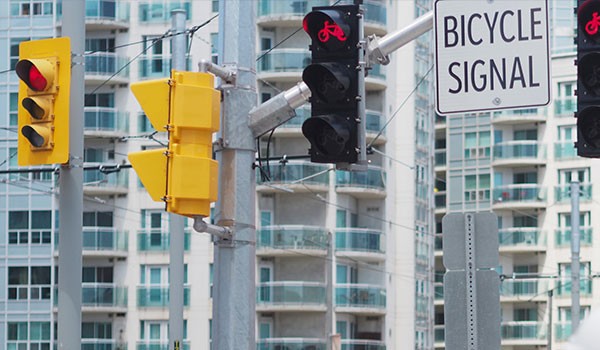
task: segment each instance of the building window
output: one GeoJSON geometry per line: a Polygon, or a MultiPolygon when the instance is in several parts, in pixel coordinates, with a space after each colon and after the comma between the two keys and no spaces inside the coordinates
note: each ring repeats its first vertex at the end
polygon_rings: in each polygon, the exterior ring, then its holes
{"type": "Polygon", "coordinates": [[[9,229],[8,234],[9,244],[51,244],[51,228],[52,216],[51,211],[9,211],[9,229]]]}
{"type": "Polygon", "coordinates": [[[24,300],[28,299],[28,290],[30,291],[29,298],[33,300],[50,300],[51,286],[50,266],[34,266],[30,267],[22,266],[12,266],[8,268],[8,300],[24,300]]]}
{"type": "Polygon", "coordinates": [[[28,16],[35,15],[33,16],[46,15],[52,15],[52,1],[42,1],[20,0],[11,0],[11,16],[28,16]]]}
{"type": "Polygon", "coordinates": [[[484,132],[473,132],[465,133],[465,148],[464,150],[466,159],[483,158],[488,158],[490,155],[490,148],[491,140],[489,130],[484,132]]]}
{"type": "Polygon", "coordinates": [[[490,200],[490,174],[481,174],[479,175],[469,175],[465,176],[464,181],[465,181],[464,186],[465,201],[469,202],[481,200],[490,200]]]}

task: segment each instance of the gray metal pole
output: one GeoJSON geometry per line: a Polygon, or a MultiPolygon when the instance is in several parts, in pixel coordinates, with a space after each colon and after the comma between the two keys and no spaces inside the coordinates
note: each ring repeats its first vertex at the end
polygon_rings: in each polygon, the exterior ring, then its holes
{"type": "MultiPolygon", "coordinates": [[[[179,215],[170,213],[169,218],[170,244],[169,285],[169,349],[183,349],[183,328],[184,322],[183,318],[184,292],[184,242],[185,218],[179,215]],[[175,346],[179,342],[179,347],[175,346]]],[[[172,47],[172,52],[171,63],[172,69],[182,71],[186,69],[186,35],[175,35],[171,41],[172,47]]],[[[172,20],[172,30],[177,33],[185,31],[186,11],[181,9],[176,9],[171,12],[172,20]]]]}
{"type": "Polygon", "coordinates": [[[255,244],[256,240],[255,217],[255,174],[253,167],[255,160],[255,139],[248,125],[250,110],[257,105],[256,76],[255,70],[256,60],[255,42],[256,38],[256,5],[254,1],[240,0],[219,0],[219,35],[219,63],[227,67],[234,67],[237,71],[234,84],[221,84],[223,96],[221,129],[218,135],[219,145],[215,151],[219,165],[219,190],[215,216],[218,225],[232,227],[233,240],[215,236],[215,272],[213,308],[213,348],[220,350],[255,350],[255,244]]]}
{"type": "Polygon", "coordinates": [[[548,319],[547,338],[547,350],[551,350],[552,349],[552,345],[553,317],[553,289],[549,289],[551,290],[548,290],[548,311],[549,315],[548,319]]]}
{"type": "Polygon", "coordinates": [[[332,343],[333,327],[334,311],[334,307],[333,303],[334,299],[333,295],[334,291],[333,270],[335,267],[334,262],[334,234],[330,232],[328,234],[328,247],[326,265],[326,301],[327,305],[326,318],[326,326],[325,328],[327,340],[327,345],[326,349],[331,350],[333,349],[332,343]]]}
{"type": "Polygon", "coordinates": [[[85,89],[83,57],[85,38],[85,0],[69,1],[68,6],[63,6],[62,36],[71,38],[72,67],[59,67],[63,69],[71,69],[71,84],[69,134],[69,163],[60,166],[59,185],[59,248],[60,254],[58,260],[59,275],[58,288],[58,332],[57,337],[59,350],[81,349],[82,255],[83,195],[83,160],[84,138],[83,119],[84,93],[85,89]]]}
{"type": "Polygon", "coordinates": [[[572,180],[570,185],[571,197],[571,280],[571,298],[572,302],[571,309],[572,332],[574,333],[577,329],[579,325],[580,315],[580,239],[579,222],[580,218],[579,203],[579,195],[580,185],[578,180],[572,180]]]}

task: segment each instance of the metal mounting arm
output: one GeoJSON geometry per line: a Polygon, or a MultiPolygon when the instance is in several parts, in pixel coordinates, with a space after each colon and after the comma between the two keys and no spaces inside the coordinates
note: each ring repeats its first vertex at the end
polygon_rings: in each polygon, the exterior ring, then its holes
{"type": "Polygon", "coordinates": [[[231,83],[235,82],[236,76],[237,75],[235,71],[220,66],[211,62],[210,60],[203,59],[198,63],[199,71],[202,72],[210,72],[224,80],[226,82],[231,83]]]}

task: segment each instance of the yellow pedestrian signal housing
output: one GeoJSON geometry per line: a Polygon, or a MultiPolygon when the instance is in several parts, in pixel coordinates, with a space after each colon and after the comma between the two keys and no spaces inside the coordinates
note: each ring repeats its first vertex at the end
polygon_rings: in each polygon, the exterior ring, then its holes
{"type": "Polygon", "coordinates": [[[22,42],[19,47],[19,59],[15,68],[17,75],[20,79],[18,98],[19,102],[18,113],[18,162],[19,166],[64,163],[68,162],[69,154],[69,124],[71,65],[71,58],[70,39],[66,37],[22,42]]]}
{"type": "Polygon", "coordinates": [[[208,216],[210,212],[210,203],[217,200],[218,180],[218,163],[212,159],[212,134],[219,130],[220,110],[220,92],[214,88],[214,76],[208,73],[186,72],[172,70],[170,79],[163,79],[140,82],[131,84],[131,90],[154,127],[158,131],[169,131],[169,146],[165,148],[130,153],[128,157],[134,169],[153,200],[166,202],[166,211],[186,216],[208,216]]]}

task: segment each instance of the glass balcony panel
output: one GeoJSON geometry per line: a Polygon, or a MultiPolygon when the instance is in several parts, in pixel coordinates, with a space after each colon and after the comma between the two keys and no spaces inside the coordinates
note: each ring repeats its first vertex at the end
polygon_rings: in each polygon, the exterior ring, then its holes
{"type": "Polygon", "coordinates": [[[506,279],[501,282],[501,286],[500,293],[501,297],[526,297],[530,298],[544,293],[548,288],[548,281],[539,280],[521,279],[506,279]]]}
{"type": "Polygon", "coordinates": [[[187,1],[169,0],[165,0],[159,1],[147,2],[139,2],[139,21],[144,24],[151,23],[161,23],[170,21],[172,10],[181,8],[186,11],[186,20],[190,20],[191,8],[191,2],[187,1]]]}
{"type": "MultiPolygon", "coordinates": [[[[570,247],[571,241],[571,232],[572,232],[571,228],[562,228],[556,230],[555,235],[555,246],[560,247],[570,247]]],[[[588,226],[584,226],[579,228],[580,240],[581,245],[591,246],[593,242],[593,228],[588,226]]]]}
{"type": "Polygon", "coordinates": [[[444,325],[435,325],[434,328],[434,341],[437,343],[446,341],[445,340],[445,329],[444,325]]]}
{"type": "Polygon", "coordinates": [[[311,61],[311,56],[310,51],[303,49],[274,49],[269,52],[264,51],[259,54],[259,57],[263,57],[257,62],[257,71],[260,73],[264,73],[268,72],[271,73],[284,72],[288,73],[295,72],[302,72],[306,66],[310,65],[311,61]]]}
{"type": "Polygon", "coordinates": [[[127,307],[127,287],[118,287],[113,284],[93,283],[82,283],[82,306],[87,307],[127,307]]]}
{"type": "Polygon", "coordinates": [[[554,148],[555,154],[555,158],[558,160],[572,159],[576,159],[577,157],[577,151],[575,147],[574,146],[574,142],[572,141],[567,141],[563,142],[556,142],[554,146],[556,147],[554,148]]]}
{"type": "Polygon", "coordinates": [[[335,302],[336,306],[349,307],[372,308],[385,308],[386,304],[386,292],[385,288],[369,285],[351,284],[341,285],[337,284],[335,288],[336,292],[335,297],[335,302]]]}
{"type": "Polygon", "coordinates": [[[128,112],[119,112],[116,108],[104,107],[84,107],[84,130],[87,131],[128,133],[129,123],[129,116],[128,112]]]}
{"type": "Polygon", "coordinates": [[[85,75],[97,75],[109,77],[115,77],[128,78],[129,76],[128,58],[118,56],[112,52],[93,52],[95,53],[85,54],[85,75]]]}
{"type": "MultiPolygon", "coordinates": [[[[86,20],[122,21],[129,22],[129,3],[122,0],[85,0],[85,16],[86,20]]],[[[62,20],[62,14],[63,0],[59,0],[57,3],[57,20],[62,20]]]]}
{"type": "Polygon", "coordinates": [[[537,246],[546,244],[546,235],[541,232],[539,228],[533,227],[514,227],[516,228],[500,229],[499,232],[499,243],[501,247],[520,246],[537,246]]]}
{"type": "Polygon", "coordinates": [[[435,236],[435,250],[437,251],[441,251],[443,248],[443,238],[441,234],[439,234],[435,236]]]}
{"type": "Polygon", "coordinates": [[[443,192],[436,192],[434,197],[435,203],[435,207],[438,208],[445,208],[446,206],[446,193],[445,191],[443,192]]]}
{"type": "MultiPolygon", "coordinates": [[[[168,307],[169,301],[169,286],[162,286],[137,286],[137,303],[138,307],[168,307]]],[[[190,302],[190,286],[184,286],[184,306],[189,306],[190,302]]]]}
{"type": "Polygon", "coordinates": [[[564,96],[558,98],[554,100],[554,106],[555,108],[554,113],[556,117],[573,117],[577,105],[576,100],[576,96],[564,96]]]}
{"type": "Polygon", "coordinates": [[[280,226],[269,226],[261,228],[257,231],[258,243],[258,248],[287,249],[309,249],[326,250],[328,245],[328,237],[326,229],[319,227],[302,226],[292,225],[282,225],[280,226]]]}
{"type": "Polygon", "coordinates": [[[375,64],[377,65],[373,65],[371,70],[368,71],[368,76],[366,77],[371,77],[381,79],[386,79],[385,70],[382,66],[383,65],[375,64]]]}
{"type": "Polygon", "coordinates": [[[443,283],[434,283],[435,299],[436,300],[444,300],[444,292],[443,283]]]}
{"type": "Polygon", "coordinates": [[[544,145],[537,141],[509,141],[507,142],[495,144],[493,148],[493,156],[495,160],[520,159],[526,159],[530,158],[541,159],[546,159],[546,150],[544,145]]]}
{"type": "Polygon", "coordinates": [[[382,232],[368,229],[350,228],[337,228],[335,234],[336,251],[355,251],[375,253],[384,253],[383,236],[382,232]]]}
{"type": "Polygon", "coordinates": [[[493,115],[494,118],[508,117],[523,116],[527,117],[528,116],[535,116],[546,113],[546,109],[544,108],[526,108],[526,109],[504,110],[494,112],[493,115]]]}
{"type": "MultiPolygon", "coordinates": [[[[139,62],[139,76],[144,79],[151,78],[166,78],[170,76],[171,66],[171,55],[150,55],[152,56],[140,57],[139,62]]],[[[189,71],[191,70],[191,57],[187,56],[186,59],[186,70],[189,71]]]]}
{"type": "MultiPolygon", "coordinates": [[[[565,185],[560,185],[555,187],[555,200],[558,202],[569,202],[571,198],[571,194],[570,183],[565,185]]],[[[580,200],[588,201],[592,200],[592,183],[581,183],[579,192],[580,194],[580,200]]]]}
{"type": "Polygon", "coordinates": [[[495,203],[505,202],[544,201],[546,200],[546,193],[545,188],[536,184],[519,184],[515,185],[511,185],[494,188],[494,193],[493,198],[495,203]]]}
{"type": "MultiPolygon", "coordinates": [[[[110,227],[83,227],[83,250],[100,251],[127,251],[128,247],[128,236],[127,232],[120,231],[110,227]]],[[[57,243],[58,239],[55,240],[55,246],[57,243]]]]}
{"type": "MultiPolygon", "coordinates": [[[[138,251],[167,251],[170,246],[169,241],[170,234],[167,232],[160,229],[146,229],[139,232],[138,233],[137,241],[138,245],[138,251]]],[[[184,250],[189,251],[191,242],[190,229],[185,229],[184,234],[184,250]]]]}
{"type": "Polygon", "coordinates": [[[296,282],[291,281],[287,282],[272,282],[260,283],[257,287],[257,304],[282,305],[325,305],[326,293],[325,285],[321,283],[311,282],[296,282]]]}
{"type": "Polygon", "coordinates": [[[365,172],[336,171],[336,187],[363,187],[380,190],[385,190],[385,172],[381,169],[371,167],[365,172]]]}
{"type": "Polygon", "coordinates": [[[81,350],[113,350],[120,349],[126,350],[128,346],[124,343],[119,343],[114,339],[90,338],[81,338],[81,350]]]}
{"type": "MultiPolygon", "coordinates": [[[[285,164],[271,164],[268,168],[263,164],[263,168],[269,175],[271,183],[277,183],[281,184],[290,183],[301,180],[303,184],[310,185],[329,185],[329,175],[327,171],[331,167],[328,165],[316,164],[308,162],[290,162],[285,164]]],[[[260,184],[265,183],[261,178],[261,174],[259,169],[257,169],[257,183],[260,184]]]]}
{"type": "Polygon", "coordinates": [[[311,11],[313,6],[327,6],[330,4],[328,0],[258,0],[258,8],[257,17],[266,16],[304,16],[311,11]]]}
{"type": "Polygon", "coordinates": [[[370,110],[366,110],[366,131],[368,132],[377,133],[382,132],[382,134],[385,134],[385,129],[382,128],[385,122],[384,117],[380,112],[370,110]]]}
{"type": "Polygon", "coordinates": [[[446,166],[446,154],[447,150],[445,149],[436,149],[435,152],[435,166],[446,166]]]}
{"type": "Polygon", "coordinates": [[[341,342],[342,347],[340,348],[343,350],[385,350],[386,346],[384,342],[375,340],[348,339],[342,339],[341,342]]]}
{"type": "Polygon", "coordinates": [[[501,324],[501,335],[503,340],[546,340],[546,330],[547,326],[543,322],[531,321],[516,321],[514,322],[507,322],[501,324]]]}
{"type": "Polygon", "coordinates": [[[304,350],[308,349],[313,350],[326,350],[326,341],[321,339],[297,338],[266,338],[262,339],[257,339],[257,343],[256,350],[277,350],[281,349],[290,350],[304,350]]]}
{"type": "MultiPolygon", "coordinates": [[[[168,341],[158,340],[142,340],[137,342],[135,350],[169,350],[169,346],[168,341]]],[[[190,350],[190,341],[183,341],[183,345],[182,350],[190,350]]]]}
{"type": "Polygon", "coordinates": [[[85,170],[83,177],[84,186],[106,188],[114,188],[112,187],[127,188],[128,184],[129,174],[125,171],[120,171],[109,173],[105,173],[98,170],[85,170]]]}

